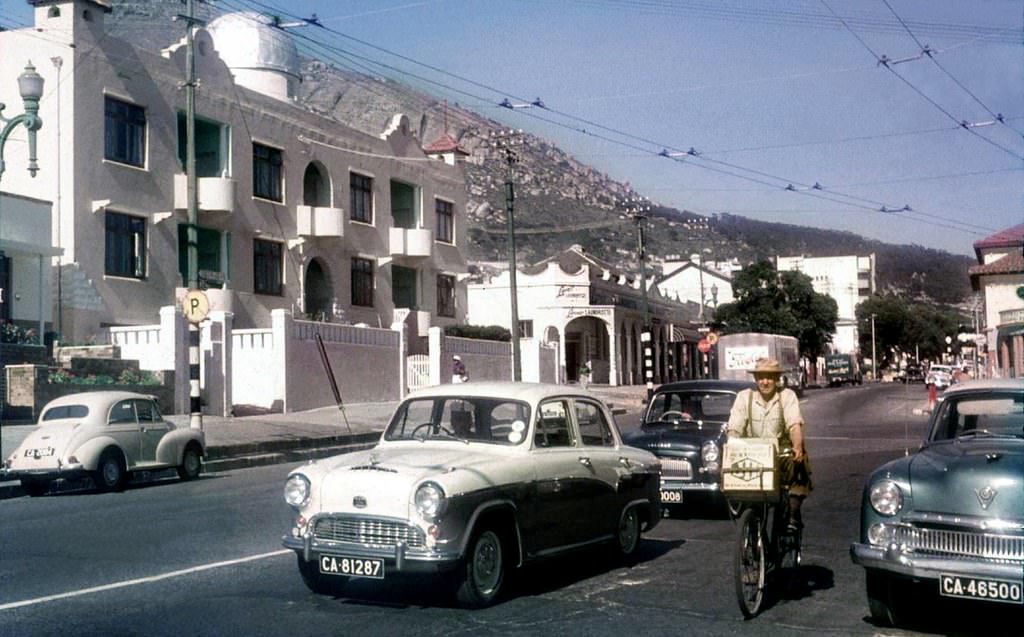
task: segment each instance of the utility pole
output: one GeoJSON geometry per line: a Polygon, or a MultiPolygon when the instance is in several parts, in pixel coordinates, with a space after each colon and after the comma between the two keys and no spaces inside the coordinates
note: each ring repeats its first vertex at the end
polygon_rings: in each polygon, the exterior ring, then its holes
{"type": "Polygon", "coordinates": [[[877,372],[876,342],[875,321],[876,315],[872,312],[871,317],[872,349],[872,381],[876,383],[878,379],[877,372]]]}
{"type": "MultiPolygon", "coordinates": [[[[194,26],[202,23],[194,17],[194,0],[187,0],[187,16],[177,16],[186,22],[186,144],[187,216],[186,232],[187,254],[187,278],[186,285],[189,290],[189,295],[200,295],[198,268],[198,196],[195,151],[195,95],[196,83],[194,41],[194,26]]],[[[203,430],[200,381],[200,333],[198,321],[190,319],[188,327],[190,400],[190,428],[203,430]]]]}
{"type": "Polygon", "coordinates": [[[502,154],[507,166],[505,186],[506,192],[507,240],[509,267],[511,322],[512,361],[513,367],[513,381],[518,382],[522,380],[518,309],[517,286],[516,280],[517,270],[516,247],[514,225],[514,202],[515,198],[513,178],[513,166],[517,163],[519,158],[515,148],[523,144],[523,134],[521,130],[503,130],[491,134],[491,146],[502,154]]]}
{"type": "Polygon", "coordinates": [[[643,351],[643,375],[647,390],[647,398],[649,403],[653,395],[653,349],[649,308],[646,279],[646,241],[645,234],[647,217],[650,207],[648,200],[644,198],[632,198],[625,201],[626,211],[626,216],[634,220],[637,228],[637,257],[639,265],[643,320],[643,330],[641,334],[641,344],[643,351]]]}

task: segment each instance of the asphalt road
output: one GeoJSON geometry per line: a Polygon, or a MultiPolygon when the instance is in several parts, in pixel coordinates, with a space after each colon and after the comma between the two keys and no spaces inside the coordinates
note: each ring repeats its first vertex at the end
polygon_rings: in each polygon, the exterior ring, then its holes
{"type": "MultiPolygon", "coordinates": [[[[869,470],[915,446],[926,420],[911,413],[925,401],[921,386],[869,385],[809,391],[803,403],[817,488],[805,507],[805,547],[797,592],[771,605],[755,620],[743,621],[735,601],[732,576],[733,524],[728,518],[704,509],[664,520],[645,541],[638,564],[627,569],[596,550],[534,566],[518,574],[505,601],[487,610],[468,611],[452,607],[442,589],[431,581],[361,582],[340,599],[313,595],[301,584],[293,554],[280,548],[280,535],[287,529],[291,513],[281,498],[283,478],[292,465],[269,466],[217,474],[184,484],[175,480],[135,485],[120,494],[77,493],[0,501],[0,635],[114,635],[118,636],[245,635],[617,635],[832,635],[997,634],[1020,617],[944,600],[916,631],[879,628],[868,621],[862,569],[850,563],[847,546],[857,537],[860,491],[869,470]]],[[[620,418],[624,430],[636,426],[636,415],[620,418]]]]}

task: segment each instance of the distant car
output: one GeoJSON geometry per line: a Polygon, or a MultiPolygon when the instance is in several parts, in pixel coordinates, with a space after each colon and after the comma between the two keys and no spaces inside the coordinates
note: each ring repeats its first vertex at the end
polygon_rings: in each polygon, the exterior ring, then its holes
{"type": "Polygon", "coordinates": [[[720,476],[722,447],[725,441],[725,429],[736,395],[743,389],[756,387],[752,382],[729,380],[694,380],[665,384],[656,389],[646,410],[640,430],[626,435],[626,444],[649,450],[661,459],[660,500],[667,510],[699,502],[713,507],[726,504],[720,492],[720,476]]]}
{"type": "Polygon", "coordinates": [[[19,479],[25,492],[31,496],[44,495],[54,480],[91,476],[97,488],[103,491],[119,490],[124,487],[131,472],[176,468],[180,479],[189,480],[198,476],[205,451],[205,438],[202,431],[176,425],[162,418],[157,400],[152,396],[122,391],[98,391],[72,394],[50,401],[41,412],[37,427],[5,461],[0,476],[7,479],[19,479]]]}
{"type": "Polygon", "coordinates": [[[908,364],[907,367],[901,370],[900,379],[904,384],[924,382],[925,378],[920,366],[915,364],[908,364]]]}
{"type": "Polygon", "coordinates": [[[925,384],[932,385],[939,389],[943,389],[951,386],[954,382],[953,369],[951,366],[939,364],[932,364],[929,368],[925,378],[925,384]]]}
{"type": "Polygon", "coordinates": [[[376,447],[318,461],[292,471],[285,482],[284,499],[297,512],[292,529],[283,539],[284,546],[296,552],[299,573],[311,592],[339,595],[348,580],[356,578],[390,579],[412,574],[424,576],[454,575],[456,599],[465,607],[489,606],[500,594],[509,571],[524,564],[586,546],[607,544],[615,555],[630,557],[637,552],[642,532],[655,528],[660,519],[658,484],[660,464],[655,455],[623,444],[612,415],[603,401],[584,390],[568,386],[521,383],[468,383],[443,385],[417,392],[400,403],[376,447]]]}
{"type": "Polygon", "coordinates": [[[850,546],[852,560],[866,569],[866,590],[871,614],[877,623],[898,624],[904,617],[910,601],[930,594],[1024,607],[1024,401],[1024,379],[968,381],[948,389],[939,399],[929,421],[926,438],[917,453],[886,463],[871,473],[862,495],[860,541],[850,546]]]}

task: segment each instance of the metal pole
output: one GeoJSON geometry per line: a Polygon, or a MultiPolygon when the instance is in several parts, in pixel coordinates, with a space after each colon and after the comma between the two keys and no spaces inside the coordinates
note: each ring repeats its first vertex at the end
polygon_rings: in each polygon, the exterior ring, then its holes
{"type": "Polygon", "coordinates": [[[873,382],[877,382],[878,379],[877,372],[876,337],[875,328],[875,314],[871,314],[872,344],[872,378],[873,382]]]}
{"type": "Polygon", "coordinates": [[[649,307],[646,278],[646,243],[645,226],[650,205],[645,198],[633,198],[626,200],[627,215],[635,221],[637,228],[637,257],[639,264],[643,322],[643,329],[641,337],[643,376],[647,391],[647,400],[650,401],[653,395],[653,353],[652,330],[649,307]]]}
{"type": "MultiPolygon", "coordinates": [[[[187,286],[190,291],[199,290],[198,263],[198,200],[195,149],[195,91],[196,85],[194,43],[194,0],[188,0],[187,6],[186,65],[186,145],[187,217],[186,235],[187,243],[187,286]]],[[[200,337],[199,324],[189,320],[188,331],[189,353],[190,410],[190,428],[203,430],[200,379],[200,337]]]]}
{"type": "Polygon", "coordinates": [[[513,179],[513,165],[518,161],[518,157],[512,147],[521,143],[522,131],[507,130],[492,134],[492,146],[504,155],[507,166],[506,182],[506,194],[507,242],[509,265],[510,303],[510,325],[513,365],[513,381],[518,382],[522,380],[517,285],[517,269],[516,248],[514,226],[514,201],[515,197],[513,179]]]}

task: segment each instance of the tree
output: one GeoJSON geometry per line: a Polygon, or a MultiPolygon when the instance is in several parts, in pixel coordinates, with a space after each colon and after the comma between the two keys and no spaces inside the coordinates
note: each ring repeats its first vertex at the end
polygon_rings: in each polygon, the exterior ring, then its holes
{"type": "Polygon", "coordinates": [[[801,354],[813,360],[823,353],[830,342],[838,319],[838,309],[835,300],[828,296],[815,292],[810,277],[800,272],[792,271],[778,273],[771,261],[760,261],[737,273],[733,280],[734,302],[721,305],[716,311],[715,326],[724,333],[759,332],[789,335],[798,338],[801,354]]]}
{"type": "Polygon", "coordinates": [[[856,313],[858,321],[862,351],[871,351],[871,316],[875,316],[875,348],[879,356],[880,367],[895,366],[902,357],[939,360],[946,351],[946,336],[953,337],[953,342],[948,346],[954,351],[958,350],[959,342],[955,340],[959,325],[969,320],[953,309],[927,303],[908,301],[891,294],[873,296],[857,306],[856,313]]]}

